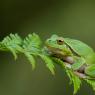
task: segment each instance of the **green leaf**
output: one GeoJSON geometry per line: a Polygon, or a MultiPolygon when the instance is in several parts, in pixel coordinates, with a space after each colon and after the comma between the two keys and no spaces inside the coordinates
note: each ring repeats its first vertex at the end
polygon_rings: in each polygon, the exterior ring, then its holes
{"type": "MultiPolygon", "coordinates": [[[[66,67],[65,65],[65,70],[70,80],[70,84],[73,84],[74,88],[74,92],[72,93],[76,94],[80,88],[81,84],[81,80],[80,79],[77,75],[74,74],[74,71],[70,70],[72,69],[66,68],[66,67]]],[[[63,67],[64,67],[64,66],[63,65],[63,67]]]]}
{"type": "Polygon", "coordinates": [[[26,52],[30,52],[32,54],[38,54],[40,50],[41,41],[38,35],[34,33],[33,34],[29,34],[24,40],[23,43],[23,47],[26,52]]]}
{"type": "Polygon", "coordinates": [[[93,80],[85,79],[85,80],[88,84],[92,86],[92,87],[95,92],[95,80],[93,80]]]}
{"type": "Polygon", "coordinates": [[[9,47],[8,48],[12,53],[14,57],[15,61],[17,59],[17,55],[15,50],[13,48],[9,47]]]}
{"type": "Polygon", "coordinates": [[[40,49],[41,41],[38,35],[34,33],[32,34],[30,34],[24,39],[23,44],[22,48],[23,46],[23,52],[29,61],[32,65],[32,69],[35,69],[35,60],[33,56],[33,55],[36,56],[40,53],[40,49]]]}
{"type": "Polygon", "coordinates": [[[75,95],[80,88],[81,82],[81,81],[79,77],[75,75],[73,71],[71,70],[73,69],[68,68],[65,62],[64,62],[57,58],[52,58],[59,64],[60,64],[63,69],[65,69],[66,73],[68,76],[70,80],[70,84],[73,84],[74,88],[74,93],[75,95]]]}
{"type": "Polygon", "coordinates": [[[7,51],[11,51],[15,58],[16,60],[17,58],[17,54],[15,54],[22,51],[21,44],[22,46],[22,39],[16,34],[10,34],[9,36],[5,37],[1,43],[0,44],[0,49],[3,50],[7,51]]]}
{"type": "Polygon", "coordinates": [[[47,67],[51,72],[54,76],[55,74],[55,69],[54,71],[55,68],[54,63],[50,57],[45,55],[39,54],[39,55],[45,62],[47,67]]]}
{"type": "Polygon", "coordinates": [[[75,75],[73,71],[69,70],[66,70],[68,77],[69,75],[70,83],[72,83],[74,87],[74,94],[76,94],[78,90],[79,90],[81,85],[81,81],[79,77],[75,75]]]}
{"type": "Polygon", "coordinates": [[[34,70],[35,69],[35,65],[36,63],[34,58],[30,53],[26,52],[25,55],[29,61],[32,65],[32,69],[34,70]]]}

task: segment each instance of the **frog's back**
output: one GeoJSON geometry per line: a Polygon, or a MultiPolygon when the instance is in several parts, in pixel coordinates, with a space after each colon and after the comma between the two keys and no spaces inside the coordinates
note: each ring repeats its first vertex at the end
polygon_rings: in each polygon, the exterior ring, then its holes
{"type": "Polygon", "coordinates": [[[65,43],[68,44],[71,49],[79,55],[85,58],[89,61],[94,61],[95,63],[95,54],[92,48],[90,47],[86,44],[81,41],[73,39],[68,38],[64,38],[65,43]]]}

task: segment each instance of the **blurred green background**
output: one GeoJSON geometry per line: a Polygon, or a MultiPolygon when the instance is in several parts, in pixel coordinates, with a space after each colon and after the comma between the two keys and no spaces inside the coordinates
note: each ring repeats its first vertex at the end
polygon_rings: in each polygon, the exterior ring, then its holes
{"type": "MultiPolygon", "coordinates": [[[[65,37],[69,37],[73,38],[78,39],[85,42],[89,45],[95,49],[95,20],[95,1],[93,0],[30,0],[32,1],[26,0],[1,0],[0,3],[0,39],[1,41],[4,37],[10,33],[17,33],[21,36],[24,37],[33,32],[37,33],[42,39],[43,41],[49,37],[53,34],[57,34],[65,37]]],[[[9,53],[4,52],[0,52],[0,95],[72,95],[73,90],[73,86],[69,86],[69,80],[68,78],[62,69],[58,66],[56,66],[56,75],[53,77],[47,68],[46,68],[44,63],[39,59],[37,59],[37,66],[35,71],[32,71],[31,66],[23,55],[19,55],[18,61],[14,61],[13,56],[9,53]]],[[[95,94],[89,86],[85,83],[84,82],[80,90],[77,94],[78,95],[95,95],[95,94]]]]}

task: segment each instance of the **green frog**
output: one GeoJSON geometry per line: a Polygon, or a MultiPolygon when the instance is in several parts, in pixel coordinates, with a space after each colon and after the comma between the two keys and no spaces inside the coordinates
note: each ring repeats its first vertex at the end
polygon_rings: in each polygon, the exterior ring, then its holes
{"type": "Polygon", "coordinates": [[[69,38],[67,38],[61,37],[57,35],[53,35],[48,39],[46,40],[45,44],[48,51],[48,53],[49,55],[60,59],[67,64],[69,65],[65,65],[72,69],[75,73],[77,75],[81,78],[88,78],[85,76],[89,76],[90,77],[95,78],[95,53],[93,49],[89,46],[83,42],[81,41],[69,38]]]}

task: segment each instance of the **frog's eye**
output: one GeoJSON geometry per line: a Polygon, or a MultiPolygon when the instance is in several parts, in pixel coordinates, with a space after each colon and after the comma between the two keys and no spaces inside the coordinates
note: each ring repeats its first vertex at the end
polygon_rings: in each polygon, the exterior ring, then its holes
{"type": "Polygon", "coordinates": [[[58,39],[57,42],[57,44],[62,45],[64,44],[64,40],[62,39],[58,39]]]}

